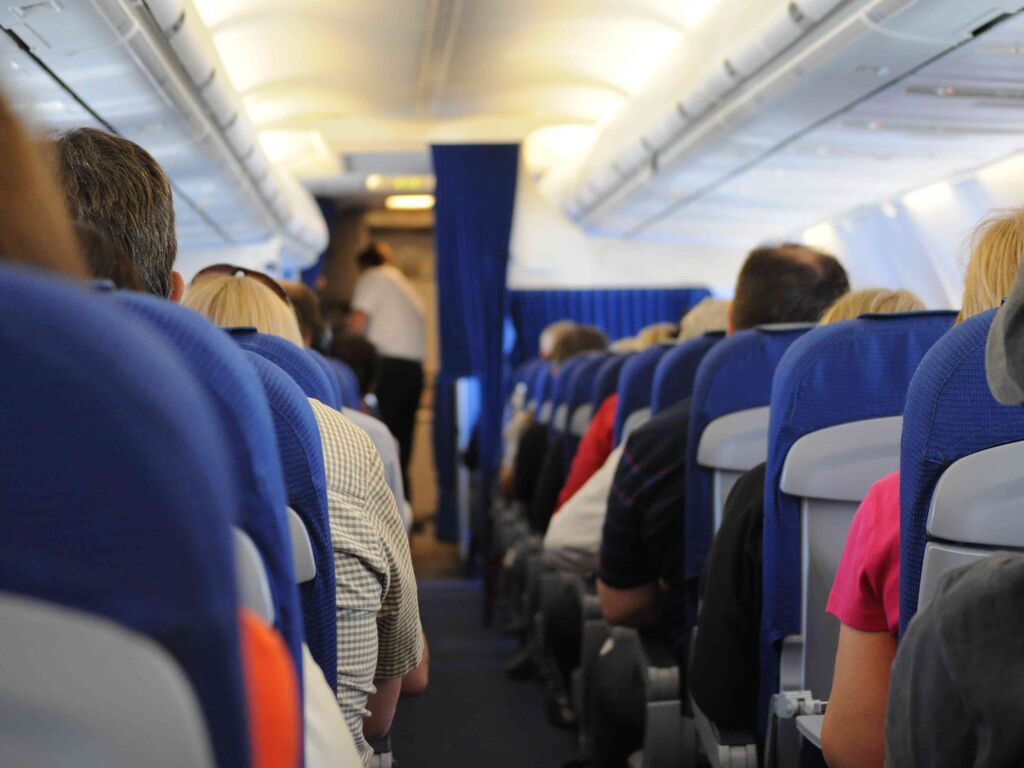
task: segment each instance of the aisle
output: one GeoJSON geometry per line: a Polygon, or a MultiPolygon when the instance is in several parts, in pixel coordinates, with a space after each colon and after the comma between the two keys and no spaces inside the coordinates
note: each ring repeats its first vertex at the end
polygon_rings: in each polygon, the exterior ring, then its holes
{"type": "Polygon", "coordinates": [[[501,668],[518,647],[516,641],[480,626],[481,584],[477,581],[449,578],[421,581],[420,598],[424,625],[431,645],[431,676],[429,689],[421,698],[401,701],[393,731],[398,768],[557,768],[575,756],[573,734],[550,727],[543,716],[542,688],[537,683],[506,681],[501,668]]]}

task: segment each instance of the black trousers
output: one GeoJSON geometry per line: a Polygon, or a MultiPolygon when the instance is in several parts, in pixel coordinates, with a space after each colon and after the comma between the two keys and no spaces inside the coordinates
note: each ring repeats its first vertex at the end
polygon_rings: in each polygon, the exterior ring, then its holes
{"type": "Polygon", "coordinates": [[[424,386],[424,377],[422,365],[417,361],[398,358],[381,357],[379,375],[376,390],[381,419],[399,442],[400,458],[406,497],[411,497],[408,469],[409,462],[412,450],[416,416],[424,386]]]}

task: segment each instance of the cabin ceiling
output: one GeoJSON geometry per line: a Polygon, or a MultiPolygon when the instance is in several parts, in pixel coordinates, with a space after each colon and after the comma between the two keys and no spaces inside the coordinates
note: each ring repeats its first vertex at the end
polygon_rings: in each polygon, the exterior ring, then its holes
{"type": "Polygon", "coordinates": [[[292,169],[313,187],[344,192],[363,191],[367,170],[348,159],[365,153],[404,152],[411,168],[394,167],[369,173],[416,173],[431,141],[526,141],[526,162],[536,170],[586,153],[598,134],[669,60],[714,7],[733,0],[415,0],[194,0],[270,157],[292,169]]]}

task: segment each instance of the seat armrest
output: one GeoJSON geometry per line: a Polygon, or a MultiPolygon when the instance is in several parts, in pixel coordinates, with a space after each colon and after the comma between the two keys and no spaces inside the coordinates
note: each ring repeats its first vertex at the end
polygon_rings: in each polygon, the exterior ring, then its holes
{"type": "Polygon", "coordinates": [[[824,717],[824,715],[802,715],[796,718],[796,725],[799,732],[804,738],[807,741],[820,750],[821,748],[821,734],[824,717]]]}

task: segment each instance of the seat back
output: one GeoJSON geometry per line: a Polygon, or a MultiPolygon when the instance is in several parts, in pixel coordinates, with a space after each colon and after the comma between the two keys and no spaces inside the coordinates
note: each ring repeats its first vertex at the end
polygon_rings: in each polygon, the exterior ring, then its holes
{"type": "Polygon", "coordinates": [[[566,467],[570,466],[580,441],[588,426],[593,414],[591,396],[595,378],[600,367],[609,356],[605,352],[593,352],[582,356],[579,364],[575,369],[568,386],[570,390],[568,401],[568,425],[565,433],[564,454],[564,462],[566,467]]]}
{"type": "Polygon", "coordinates": [[[538,413],[539,409],[545,398],[550,381],[550,365],[547,361],[541,360],[537,360],[530,372],[530,377],[526,383],[528,388],[527,403],[527,407],[533,410],[535,414],[538,413]]]}
{"type": "Polygon", "coordinates": [[[815,329],[791,344],[773,374],[766,473],[763,560],[762,638],[763,700],[779,689],[778,640],[803,632],[801,655],[795,664],[800,679],[792,682],[826,700],[830,690],[838,632],[838,623],[824,612],[853,514],[874,482],[899,468],[899,445],[904,404],[912,376],[928,350],[951,328],[955,315],[949,311],[868,316],[815,329]]]}
{"type": "Polygon", "coordinates": [[[534,396],[530,397],[534,408],[535,420],[540,423],[546,424],[550,422],[552,409],[551,400],[555,383],[555,376],[551,364],[545,364],[538,375],[534,396]]]}
{"type": "MultiPolygon", "coordinates": [[[[0,266],[0,360],[0,435],[0,590],[103,617],[155,641],[177,662],[195,691],[219,766],[249,766],[248,735],[239,641],[231,530],[242,484],[234,481],[226,436],[209,395],[192,375],[180,350],[104,296],[90,294],[77,287],[0,266]]],[[[54,668],[72,676],[79,670],[53,658],[54,668]]]]}
{"type": "Polygon", "coordinates": [[[684,572],[687,579],[698,579],[729,490],[739,475],[766,459],[767,450],[768,407],[775,368],[788,347],[814,325],[789,324],[745,330],[721,341],[708,352],[698,367],[694,385],[686,447],[686,463],[684,525],[684,572]]]}
{"type": "Polygon", "coordinates": [[[617,387],[618,399],[614,430],[614,445],[622,443],[628,436],[630,432],[649,420],[651,413],[651,402],[654,374],[659,362],[672,347],[668,345],[657,344],[634,355],[622,366],[617,387]]]}
{"type": "MultiPolygon", "coordinates": [[[[335,572],[329,522],[323,452],[319,429],[309,401],[298,385],[282,370],[254,352],[245,351],[263,387],[273,417],[289,506],[298,517],[313,557],[310,567],[297,574],[304,624],[306,642],[314,659],[323,671],[327,684],[336,690],[337,672],[337,642],[335,608],[335,572]]],[[[297,570],[303,559],[296,555],[297,570]]]]}
{"type": "Polygon", "coordinates": [[[358,378],[352,368],[340,360],[328,357],[324,358],[341,382],[342,392],[342,406],[356,409],[360,407],[362,399],[358,378]]]}
{"type": "Polygon", "coordinates": [[[698,366],[705,355],[717,342],[724,338],[724,332],[712,332],[689,340],[671,349],[660,359],[654,373],[651,396],[651,416],[655,415],[691,396],[698,366]]]}
{"type": "Polygon", "coordinates": [[[294,380],[307,396],[318,400],[328,406],[337,408],[334,389],[331,383],[331,378],[317,362],[303,350],[287,340],[268,334],[263,334],[249,328],[235,328],[229,330],[230,335],[239,346],[255,353],[276,365],[294,380]]]}
{"type": "Polygon", "coordinates": [[[286,495],[272,416],[264,393],[251,365],[224,332],[193,311],[152,296],[128,291],[116,293],[116,301],[121,307],[143,321],[182,351],[188,369],[210,395],[222,428],[227,436],[232,461],[231,476],[236,478],[243,492],[236,522],[239,528],[251,538],[264,562],[274,602],[275,625],[289,647],[297,669],[301,669],[301,649],[303,625],[286,513],[286,495]]]}
{"type": "Polygon", "coordinates": [[[340,409],[345,402],[344,387],[341,379],[335,369],[328,361],[325,357],[315,350],[306,348],[305,353],[324,373],[329,383],[332,393],[332,397],[330,401],[323,401],[328,405],[336,409],[340,409]]]}
{"type": "Polygon", "coordinates": [[[620,373],[625,363],[633,355],[629,354],[610,354],[598,369],[594,378],[590,397],[590,401],[592,414],[596,412],[607,398],[617,392],[620,373]]]}
{"type": "Polygon", "coordinates": [[[552,405],[552,413],[550,423],[551,436],[564,434],[569,426],[570,401],[572,390],[572,385],[576,372],[583,362],[583,357],[578,355],[566,361],[561,367],[554,381],[551,401],[552,405]]]}
{"type": "Polygon", "coordinates": [[[995,309],[973,317],[954,328],[930,350],[917,370],[908,391],[901,447],[900,625],[903,632],[917,610],[925,569],[929,578],[928,595],[944,569],[997,549],[1016,548],[1021,543],[1018,487],[1011,479],[1020,474],[1018,465],[1007,467],[1004,460],[1016,458],[1018,448],[1008,444],[1024,441],[1024,408],[999,405],[988,388],[984,365],[986,339],[995,309]]]}
{"type": "Polygon", "coordinates": [[[5,765],[32,768],[72,765],[82,768],[131,768],[142,765],[164,768],[187,766],[214,768],[213,754],[196,696],[175,660],[150,639],[101,618],[51,604],[0,593],[0,761],[5,765]]]}

